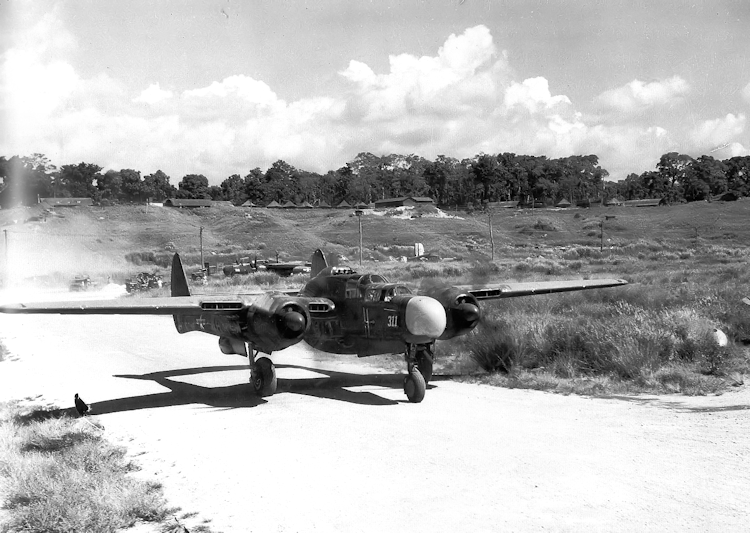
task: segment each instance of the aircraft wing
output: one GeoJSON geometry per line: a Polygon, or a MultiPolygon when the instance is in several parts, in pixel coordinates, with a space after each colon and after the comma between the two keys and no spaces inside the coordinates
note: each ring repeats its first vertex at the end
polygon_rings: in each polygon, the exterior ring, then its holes
{"type": "Polygon", "coordinates": [[[742,302],[750,306],[750,298],[746,297],[742,299],[742,302]]]}
{"type": "Polygon", "coordinates": [[[592,279],[587,280],[544,281],[526,282],[512,282],[496,285],[474,287],[470,286],[457,286],[457,288],[470,293],[479,300],[505,298],[532,295],[611,287],[626,285],[627,281],[620,279],[592,279]]]}
{"type": "Polygon", "coordinates": [[[239,299],[214,298],[197,296],[178,297],[144,298],[122,299],[35,302],[0,304],[0,313],[41,314],[121,314],[144,315],[165,315],[198,314],[205,312],[214,312],[229,314],[242,308],[246,303],[239,299]]]}

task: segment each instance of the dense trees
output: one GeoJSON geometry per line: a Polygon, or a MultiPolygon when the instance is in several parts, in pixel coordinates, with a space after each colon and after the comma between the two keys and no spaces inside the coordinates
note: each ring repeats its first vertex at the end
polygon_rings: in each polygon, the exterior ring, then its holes
{"type": "Polygon", "coordinates": [[[750,156],[737,156],[723,161],[717,160],[710,156],[704,155],[695,159],[687,155],[671,152],[662,156],[656,167],[657,171],[646,171],[640,175],[630,174],[627,179],[607,185],[607,197],[616,196],[625,200],[647,198],[664,198],[669,202],[695,201],[706,200],[726,192],[732,192],[738,197],[750,195],[750,156]]]}
{"type": "Polygon", "coordinates": [[[64,165],[58,170],[41,154],[24,157],[0,158],[0,204],[4,206],[35,203],[38,196],[90,197],[99,202],[118,203],[162,201],[169,197],[226,200],[238,205],[248,200],[263,205],[272,201],[321,202],[336,205],[342,201],[367,202],[398,196],[432,196],[439,205],[481,205],[486,202],[516,200],[526,204],[542,202],[548,205],[566,199],[574,203],[589,199],[618,199],[665,198],[668,202],[699,201],[730,191],[739,196],[750,196],[750,156],[738,156],[722,161],[705,154],[696,159],[676,152],[664,154],[653,169],[617,182],[605,181],[608,171],[600,167],[597,155],[576,155],[558,159],[510,153],[479,154],[473,158],[460,160],[440,154],[433,162],[413,154],[377,156],[364,151],[342,167],[322,175],[298,169],[283,160],[275,161],[265,172],[257,167],[244,176],[233,174],[218,185],[210,185],[204,175],[190,174],[183,177],[176,188],[170,184],[170,177],[160,170],[143,178],[138,170],[128,169],[102,171],[100,166],[83,162],[76,165],[64,165]]]}

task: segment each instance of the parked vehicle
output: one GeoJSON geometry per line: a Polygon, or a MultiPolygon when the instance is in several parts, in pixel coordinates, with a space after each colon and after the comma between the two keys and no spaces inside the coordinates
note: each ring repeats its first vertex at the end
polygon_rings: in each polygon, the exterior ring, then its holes
{"type": "Polygon", "coordinates": [[[137,274],[125,282],[125,287],[128,293],[144,291],[155,288],[161,288],[163,285],[162,277],[158,274],[145,272],[137,274]]]}
{"type": "Polygon", "coordinates": [[[74,278],[70,283],[69,290],[74,292],[81,291],[86,291],[90,289],[94,284],[88,276],[84,275],[79,275],[74,278]]]}

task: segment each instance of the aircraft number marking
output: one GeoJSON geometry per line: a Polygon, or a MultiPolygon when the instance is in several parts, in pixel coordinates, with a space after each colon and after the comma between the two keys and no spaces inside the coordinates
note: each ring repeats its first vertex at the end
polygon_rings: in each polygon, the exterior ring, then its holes
{"type": "Polygon", "coordinates": [[[388,315],[387,319],[387,323],[388,327],[393,328],[397,328],[398,326],[398,315],[388,315]]]}

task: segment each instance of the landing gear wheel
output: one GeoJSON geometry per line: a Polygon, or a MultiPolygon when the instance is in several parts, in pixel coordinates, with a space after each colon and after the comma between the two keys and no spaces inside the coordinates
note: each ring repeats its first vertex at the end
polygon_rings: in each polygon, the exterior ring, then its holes
{"type": "Polygon", "coordinates": [[[409,401],[413,403],[420,403],[423,399],[425,394],[426,386],[424,378],[418,368],[414,367],[406,377],[404,381],[404,391],[409,401]]]}
{"type": "Polygon", "coordinates": [[[277,386],[277,380],[275,367],[270,359],[266,357],[260,357],[251,368],[251,383],[256,394],[261,397],[270,396],[276,392],[277,386]]]}
{"type": "Polygon", "coordinates": [[[417,359],[417,366],[419,369],[419,371],[424,378],[425,384],[429,383],[432,377],[433,371],[433,359],[431,355],[428,351],[424,350],[418,352],[417,359]]]}

